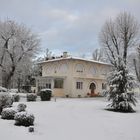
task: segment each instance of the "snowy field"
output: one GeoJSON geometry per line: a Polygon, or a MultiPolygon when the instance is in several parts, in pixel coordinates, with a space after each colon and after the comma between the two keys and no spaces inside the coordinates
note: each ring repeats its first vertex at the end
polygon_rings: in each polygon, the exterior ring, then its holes
{"type": "MultiPolygon", "coordinates": [[[[104,108],[108,103],[105,99],[101,98],[89,98],[91,99],[85,98],[86,99],[80,98],[82,99],[59,99],[55,102],[53,99],[49,102],[46,101],[42,102],[41,101],[35,102],[27,102],[27,110],[35,115],[35,133],[28,133],[28,127],[19,126],[15,126],[13,120],[4,120],[0,119],[0,139],[7,140],[140,140],[140,103],[137,104],[137,107],[135,107],[136,113],[118,113],[104,110],[104,108]]],[[[14,106],[17,106],[18,103],[14,103],[14,106]]]]}

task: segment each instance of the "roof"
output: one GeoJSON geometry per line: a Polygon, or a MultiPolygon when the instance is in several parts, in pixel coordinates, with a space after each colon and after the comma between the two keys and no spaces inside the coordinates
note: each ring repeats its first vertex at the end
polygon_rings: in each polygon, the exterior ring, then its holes
{"type": "Polygon", "coordinates": [[[111,67],[111,64],[103,62],[92,60],[82,58],[76,57],[65,57],[67,58],[60,57],[62,58],[57,58],[44,61],[37,63],[40,64],[46,63],[59,61],[66,60],[79,60],[83,61],[96,63],[106,65],[110,65],[111,67]]]}

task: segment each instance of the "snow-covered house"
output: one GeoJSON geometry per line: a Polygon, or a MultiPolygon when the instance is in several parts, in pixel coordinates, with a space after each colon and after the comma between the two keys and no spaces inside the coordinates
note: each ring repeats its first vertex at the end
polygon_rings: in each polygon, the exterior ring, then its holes
{"type": "Polygon", "coordinates": [[[42,77],[39,77],[36,81],[38,91],[39,91],[44,88],[48,88],[52,89],[54,97],[55,96],[59,96],[63,97],[67,96],[72,97],[84,97],[88,94],[95,96],[94,95],[99,93],[104,89],[106,88],[106,76],[109,71],[111,67],[111,65],[106,63],[94,61],[95,60],[89,60],[81,58],[73,57],[69,57],[65,52],[62,57],[44,61],[40,63],[42,67],[42,77]]]}

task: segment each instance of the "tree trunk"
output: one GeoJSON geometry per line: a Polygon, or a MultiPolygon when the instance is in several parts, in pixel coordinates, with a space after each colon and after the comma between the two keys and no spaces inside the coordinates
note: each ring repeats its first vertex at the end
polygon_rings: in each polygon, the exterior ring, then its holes
{"type": "Polygon", "coordinates": [[[5,87],[9,89],[11,88],[11,80],[14,74],[15,70],[15,66],[12,66],[12,70],[10,71],[8,75],[6,75],[5,87]]]}

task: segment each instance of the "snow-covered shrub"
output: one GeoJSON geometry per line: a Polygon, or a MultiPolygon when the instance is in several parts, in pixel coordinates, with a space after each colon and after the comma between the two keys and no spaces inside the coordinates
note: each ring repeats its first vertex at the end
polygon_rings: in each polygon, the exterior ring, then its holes
{"type": "Polygon", "coordinates": [[[50,101],[52,95],[52,91],[50,90],[44,90],[40,91],[41,102],[42,101],[50,101]]]}
{"type": "Polygon", "coordinates": [[[18,104],[17,108],[18,112],[26,111],[25,110],[27,106],[25,105],[27,104],[22,103],[18,104]]]}
{"type": "Polygon", "coordinates": [[[15,102],[19,102],[20,98],[19,94],[14,94],[13,97],[13,101],[15,102]]]}
{"type": "Polygon", "coordinates": [[[35,118],[33,114],[28,113],[24,111],[25,112],[20,112],[16,113],[14,118],[15,122],[15,125],[19,125],[20,127],[20,125],[25,126],[29,126],[34,124],[34,120],[35,118]]]}
{"type": "Polygon", "coordinates": [[[9,93],[5,92],[0,92],[0,112],[1,114],[2,109],[6,107],[10,107],[12,105],[13,101],[12,97],[9,93]]]}
{"type": "Polygon", "coordinates": [[[34,132],[34,127],[33,126],[29,126],[28,132],[29,131],[30,132],[34,132]]]}
{"type": "Polygon", "coordinates": [[[9,120],[14,119],[14,117],[16,113],[16,111],[14,109],[10,108],[4,108],[1,113],[1,117],[2,119],[6,119],[9,120]]]}
{"type": "Polygon", "coordinates": [[[37,95],[34,93],[28,93],[27,96],[27,101],[36,101],[37,95]]]}

